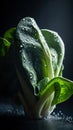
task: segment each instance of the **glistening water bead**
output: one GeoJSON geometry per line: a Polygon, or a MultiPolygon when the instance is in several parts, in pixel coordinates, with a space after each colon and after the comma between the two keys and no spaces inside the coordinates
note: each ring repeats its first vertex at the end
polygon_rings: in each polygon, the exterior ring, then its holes
{"type": "Polygon", "coordinates": [[[21,26],[21,31],[26,31],[29,30],[25,27],[21,26]]]}
{"type": "Polygon", "coordinates": [[[33,75],[34,74],[30,73],[30,79],[33,79],[33,75]]]}
{"type": "Polygon", "coordinates": [[[23,45],[20,45],[20,48],[23,48],[23,45]]]}

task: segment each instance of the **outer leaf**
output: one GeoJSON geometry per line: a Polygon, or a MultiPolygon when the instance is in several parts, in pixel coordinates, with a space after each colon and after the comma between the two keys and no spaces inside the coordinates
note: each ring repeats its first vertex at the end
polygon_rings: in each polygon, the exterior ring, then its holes
{"type": "MultiPolygon", "coordinates": [[[[41,32],[34,19],[29,17],[27,17],[25,18],[20,20],[19,24],[17,25],[16,32],[16,45],[15,43],[16,48],[15,53],[17,52],[18,53],[14,55],[18,56],[16,57],[18,61],[18,63],[20,62],[19,68],[21,67],[24,73],[25,71],[26,75],[26,76],[23,77],[26,77],[27,75],[28,82],[30,81],[31,84],[35,89],[38,82],[46,77],[49,77],[47,78],[52,79],[54,75],[53,74],[52,64],[50,51],[48,46],[47,45],[47,44],[41,32]]],[[[17,66],[18,68],[18,65],[17,66]]]]}
{"type": "Polygon", "coordinates": [[[52,93],[54,90],[55,94],[52,104],[54,105],[65,101],[69,98],[70,98],[71,95],[72,97],[73,91],[73,81],[67,79],[62,77],[57,77],[55,78],[54,78],[50,81],[48,83],[46,87],[40,90],[39,95],[41,99],[42,96],[46,96],[47,95],[48,97],[48,93],[51,91],[52,93]]]}
{"type": "Polygon", "coordinates": [[[55,89],[55,97],[54,97],[54,100],[53,100],[52,105],[54,105],[54,104],[58,104],[66,101],[66,100],[68,100],[72,95],[73,94],[73,81],[67,79],[66,78],[63,78],[64,77],[60,78],[60,77],[57,77],[57,78],[56,77],[54,81],[55,82],[54,85],[55,85],[55,88],[57,88],[55,89]],[[60,90],[59,95],[57,96],[57,91],[60,90]],[[57,85],[57,86],[56,86],[57,85]],[[59,88],[59,89],[58,89],[59,88]],[[57,89],[57,90],[56,89],[57,89]]]}
{"type": "Polygon", "coordinates": [[[43,110],[43,114],[47,112],[47,110],[49,114],[50,113],[54,110],[56,104],[58,104],[64,102],[70,98],[72,96],[73,92],[73,82],[67,79],[61,77],[58,77],[54,78],[48,82],[46,86],[42,88],[41,89],[38,95],[39,99],[40,98],[36,105],[36,110],[40,112],[40,116],[43,110]]]}
{"type": "Polygon", "coordinates": [[[59,34],[54,31],[49,30],[45,29],[43,29],[41,30],[43,34],[50,49],[52,57],[52,61],[54,72],[54,76],[59,76],[60,70],[63,62],[65,49],[63,41],[59,35],[57,35],[59,34]]]}

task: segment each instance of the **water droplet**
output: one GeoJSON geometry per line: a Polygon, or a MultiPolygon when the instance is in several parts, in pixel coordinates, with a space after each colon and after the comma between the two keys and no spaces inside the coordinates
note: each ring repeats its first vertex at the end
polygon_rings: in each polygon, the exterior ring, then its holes
{"type": "Polygon", "coordinates": [[[23,48],[23,45],[21,43],[20,48],[23,48]]]}
{"type": "Polygon", "coordinates": [[[45,66],[46,67],[47,67],[46,63],[45,66]]]}
{"type": "Polygon", "coordinates": [[[27,27],[23,26],[21,26],[21,31],[25,31],[23,30],[27,31],[29,29],[27,27]]]}
{"type": "Polygon", "coordinates": [[[26,29],[23,27],[21,27],[21,30],[24,31],[26,29]]]}
{"type": "Polygon", "coordinates": [[[60,53],[60,57],[61,56],[64,54],[60,53]]]}
{"type": "Polygon", "coordinates": [[[23,18],[22,21],[25,21],[25,18],[23,18]]]}
{"type": "Polygon", "coordinates": [[[31,72],[30,74],[30,79],[32,79],[33,78],[33,74],[31,72]]]}

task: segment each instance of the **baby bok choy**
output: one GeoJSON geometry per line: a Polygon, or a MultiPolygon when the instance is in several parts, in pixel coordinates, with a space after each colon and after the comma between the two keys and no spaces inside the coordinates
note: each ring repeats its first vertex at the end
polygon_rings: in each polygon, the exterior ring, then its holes
{"type": "Polygon", "coordinates": [[[73,92],[73,81],[70,80],[65,78],[62,76],[63,68],[63,63],[65,52],[65,47],[63,41],[59,35],[59,34],[54,31],[46,29],[40,29],[34,19],[30,17],[26,17],[22,19],[21,19],[18,24],[16,28],[12,28],[7,31],[6,32],[4,35],[4,39],[6,39],[9,43],[13,45],[13,49],[14,61],[16,72],[21,85],[19,94],[19,98],[20,98],[25,110],[30,117],[33,118],[41,118],[46,116],[52,112],[55,108],[57,104],[64,102],[70,98],[72,96],[73,92]]]}

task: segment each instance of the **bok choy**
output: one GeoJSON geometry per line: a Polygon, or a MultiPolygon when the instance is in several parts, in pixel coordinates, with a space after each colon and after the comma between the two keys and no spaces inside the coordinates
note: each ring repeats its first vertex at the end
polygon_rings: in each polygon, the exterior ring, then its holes
{"type": "MultiPolygon", "coordinates": [[[[17,75],[21,85],[19,93],[19,97],[28,115],[32,118],[41,118],[46,116],[52,112],[55,108],[57,104],[64,102],[70,98],[72,96],[73,92],[73,81],[70,80],[65,78],[62,76],[63,68],[63,63],[65,52],[65,48],[64,43],[62,39],[57,32],[51,30],[45,29],[40,29],[34,19],[30,17],[26,17],[22,19],[21,19],[18,24],[16,28],[12,28],[6,31],[4,35],[5,43],[7,42],[10,44],[7,44],[8,48],[10,47],[8,45],[13,46],[12,49],[14,58],[14,62],[17,75]]],[[[1,49],[0,51],[1,53],[1,49]]]]}

